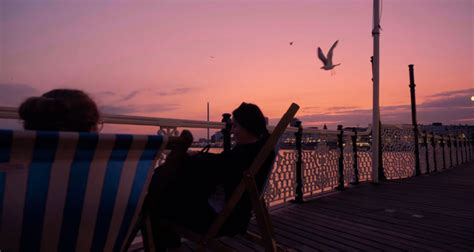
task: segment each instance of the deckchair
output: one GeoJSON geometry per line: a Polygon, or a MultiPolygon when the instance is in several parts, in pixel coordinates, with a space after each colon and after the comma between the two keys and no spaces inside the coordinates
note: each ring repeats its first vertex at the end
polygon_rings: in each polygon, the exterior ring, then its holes
{"type": "MultiPolygon", "coordinates": [[[[255,180],[255,176],[263,165],[270,154],[275,148],[278,141],[300,107],[293,103],[277,125],[272,132],[267,141],[258,154],[250,166],[243,174],[243,178],[226,203],[223,210],[219,214],[204,235],[196,233],[182,226],[173,225],[172,228],[181,236],[196,243],[198,251],[204,251],[208,248],[213,250],[220,251],[225,248],[215,240],[221,229],[226,222],[233,210],[246,191],[251,199],[253,209],[260,231],[260,236],[248,233],[246,237],[263,245],[266,251],[273,251],[282,250],[276,243],[273,229],[267,207],[264,200],[264,191],[260,192],[255,180]]],[[[150,236],[150,230],[145,229],[144,236],[144,240],[149,242],[150,238],[145,236],[150,236]]],[[[145,248],[150,251],[150,244],[145,244],[145,248]]],[[[149,222],[145,226],[149,228],[149,222]]]]}
{"type": "Polygon", "coordinates": [[[169,138],[164,136],[158,136],[61,132],[0,130],[0,251],[124,251],[128,238],[141,210],[156,160],[169,138]]]}

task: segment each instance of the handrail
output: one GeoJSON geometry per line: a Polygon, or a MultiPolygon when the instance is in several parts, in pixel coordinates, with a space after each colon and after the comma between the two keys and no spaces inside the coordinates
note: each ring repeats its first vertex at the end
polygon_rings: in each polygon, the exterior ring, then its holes
{"type": "MultiPolygon", "coordinates": [[[[101,115],[103,123],[136,125],[147,126],[174,127],[199,128],[209,128],[220,129],[225,127],[225,123],[219,122],[211,122],[194,120],[180,119],[163,118],[151,117],[139,116],[125,115],[109,114],[105,113],[101,115]]],[[[0,106],[0,118],[7,119],[20,119],[18,113],[18,109],[14,107],[8,107],[0,106]]]]}
{"type": "MultiPolygon", "coordinates": [[[[105,113],[101,115],[103,123],[132,125],[149,126],[192,128],[204,128],[221,129],[225,127],[225,123],[212,121],[209,122],[205,121],[182,119],[164,118],[140,116],[111,114],[105,113]]],[[[18,113],[18,108],[5,106],[0,106],[0,119],[20,119],[18,113]]],[[[303,133],[310,133],[322,135],[336,135],[341,132],[338,130],[308,129],[304,129],[303,133]]],[[[369,126],[366,131],[358,132],[359,136],[371,135],[371,127],[369,126]]],[[[295,133],[299,130],[294,127],[288,127],[285,131],[295,133]]],[[[344,135],[351,136],[355,134],[351,131],[345,130],[344,135]]],[[[268,126],[268,130],[272,131],[275,126],[268,126]]]]}

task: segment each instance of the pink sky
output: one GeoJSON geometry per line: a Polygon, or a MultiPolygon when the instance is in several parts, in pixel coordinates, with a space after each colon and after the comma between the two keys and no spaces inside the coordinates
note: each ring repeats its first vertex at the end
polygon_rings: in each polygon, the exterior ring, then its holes
{"type": "MultiPolygon", "coordinates": [[[[222,113],[231,111],[243,101],[257,103],[269,118],[279,117],[293,101],[302,107],[298,115],[305,125],[366,125],[371,122],[372,91],[370,57],[372,53],[371,22],[372,0],[286,1],[60,1],[17,1],[1,0],[0,5],[0,91],[3,105],[17,105],[26,97],[61,87],[84,89],[92,95],[105,112],[151,116],[206,120],[206,102],[211,103],[211,120],[220,121],[222,113]],[[334,62],[343,64],[336,68],[336,74],[321,70],[321,64],[317,58],[317,47],[321,46],[325,53],[335,40],[340,40],[334,54],[334,62]]],[[[409,96],[408,64],[415,64],[417,98],[420,123],[442,122],[448,124],[474,124],[474,106],[470,99],[474,92],[473,42],[474,0],[384,0],[381,21],[381,78],[380,99],[382,107],[382,120],[391,123],[411,123],[408,112],[409,96]]]]}

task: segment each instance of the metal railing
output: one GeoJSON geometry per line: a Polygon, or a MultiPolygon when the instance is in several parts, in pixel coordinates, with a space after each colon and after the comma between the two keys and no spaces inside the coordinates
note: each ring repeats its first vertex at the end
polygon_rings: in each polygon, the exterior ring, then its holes
{"type": "MultiPolygon", "coordinates": [[[[336,190],[344,190],[350,185],[355,185],[361,182],[372,180],[372,172],[371,129],[348,128],[344,129],[340,126],[335,130],[305,129],[300,121],[295,121],[286,131],[280,141],[280,150],[277,155],[264,198],[269,205],[277,205],[290,201],[301,202],[305,199],[336,190]]],[[[442,135],[425,132],[419,134],[420,142],[416,143],[412,125],[381,125],[381,151],[379,174],[383,179],[400,179],[417,175],[416,169],[420,170],[420,174],[427,174],[444,170],[473,160],[473,142],[464,135],[457,132],[442,135]],[[419,155],[415,155],[415,145],[419,146],[419,155]],[[421,167],[416,167],[417,161],[421,167]]],[[[159,134],[177,134],[177,128],[209,128],[222,130],[224,137],[224,149],[231,147],[229,113],[224,117],[222,122],[212,122],[191,120],[120,115],[102,114],[103,123],[114,124],[143,125],[160,127],[159,134]]],[[[19,119],[16,108],[8,107],[0,107],[0,118],[7,119],[19,119]]],[[[271,131],[273,126],[268,126],[271,131]]]]}

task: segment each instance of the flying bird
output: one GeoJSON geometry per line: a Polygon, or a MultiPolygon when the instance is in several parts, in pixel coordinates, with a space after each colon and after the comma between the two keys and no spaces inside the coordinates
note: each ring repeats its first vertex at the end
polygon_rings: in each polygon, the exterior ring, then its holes
{"type": "Polygon", "coordinates": [[[338,39],[332,46],[328,52],[327,55],[327,59],[325,56],[321,48],[319,46],[318,49],[318,57],[322,62],[324,65],[320,68],[326,70],[330,70],[336,67],[337,66],[341,65],[340,63],[334,65],[332,61],[333,53],[334,48],[337,46],[338,42],[338,39]]]}
{"type": "Polygon", "coordinates": [[[293,45],[293,41],[292,41],[288,43],[290,44],[288,45],[293,45]]]}

